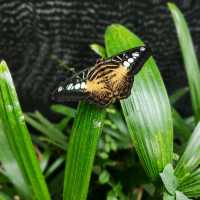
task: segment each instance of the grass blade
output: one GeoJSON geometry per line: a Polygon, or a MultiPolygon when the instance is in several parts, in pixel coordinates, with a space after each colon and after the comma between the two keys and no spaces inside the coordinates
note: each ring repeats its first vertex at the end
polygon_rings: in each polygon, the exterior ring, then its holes
{"type": "Polygon", "coordinates": [[[179,101],[179,99],[180,99],[189,92],[189,88],[187,87],[183,87],[185,88],[181,88],[175,91],[170,97],[170,102],[172,105],[179,101]]]}
{"type": "Polygon", "coordinates": [[[51,106],[51,110],[58,113],[63,115],[66,116],[73,118],[76,116],[76,110],[72,108],[65,105],[57,104],[55,104],[51,106]]]}
{"type": "Polygon", "coordinates": [[[28,186],[28,181],[23,175],[21,172],[21,170],[15,161],[15,156],[12,152],[9,146],[9,144],[5,134],[3,131],[3,126],[1,121],[0,124],[0,148],[1,146],[0,155],[0,160],[4,170],[0,172],[2,173],[6,176],[15,187],[19,193],[23,198],[27,199],[32,196],[32,192],[28,186]]]}
{"type": "Polygon", "coordinates": [[[10,148],[15,156],[17,162],[23,174],[28,180],[31,188],[33,192],[33,196],[30,199],[34,198],[40,200],[46,200],[51,199],[43,176],[41,172],[39,164],[37,160],[31,140],[29,133],[25,124],[24,117],[21,110],[15,90],[13,82],[6,63],[3,60],[0,64],[0,95],[1,99],[0,104],[0,113],[1,119],[3,123],[3,131],[6,135],[10,148]]]}
{"type": "Polygon", "coordinates": [[[182,180],[180,187],[179,185],[179,190],[180,190],[189,197],[200,197],[200,168],[199,168],[196,170],[188,176],[182,180]]]}
{"type": "Polygon", "coordinates": [[[65,200],[85,200],[87,196],[88,187],[92,169],[93,162],[97,146],[98,141],[102,130],[103,122],[105,111],[100,108],[98,108],[94,105],[91,105],[84,102],[81,102],[79,106],[78,110],[73,127],[72,134],[71,136],[68,150],[66,167],[65,174],[64,187],[64,191],[63,195],[65,200]]]}
{"type": "Polygon", "coordinates": [[[188,80],[190,89],[192,104],[193,109],[196,120],[196,121],[200,121],[200,71],[198,63],[190,33],[187,24],[183,15],[180,10],[176,7],[176,5],[172,3],[168,3],[168,6],[173,18],[176,28],[180,46],[181,48],[182,53],[188,80]]]}
{"type": "Polygon", "coordinates": [[[175,171],[175,175],[181,180],[186,176],[194,172],[195,169],[199,166],[200,162],[200,139],[199,141],[200,135],[200,122],[199,122],[194,131],[189,141],[185,150],[178,163],[177,164],[175,171]]]}
{"type": "Polygon", "coordinates": [[[25,120],[32,126],[36,129],[38,130],[45,135],[51,140],[53,141],[53,143],[64,150],[66,150],[67,144],[66,140],[67,140],[66,136],[55,126],[50,122],[42,116],[43,115],[38,112],[36,112],[33,114],[25,115],[25,120]]]}
{"type": "MultiPolygon", "coordinates": [[[[151,178],[155,179],[164,168],[166,164],[170,163],[172,161],[173,143],[173,127],[170,106],[166,91],[160,74],[153,58],[151,57],[146,63],[142,70],[135,78],[131,96],[127,99],[121,101],[123,111],[128,127],[133,142],[140,159],[147,173],[151,178]]],[[[107,55],[110,56],[120,52],[143,44],[141,40],[127,29],[120,25],[110,25],[107,30],[105,36],[106,47],[107,55]]]]}

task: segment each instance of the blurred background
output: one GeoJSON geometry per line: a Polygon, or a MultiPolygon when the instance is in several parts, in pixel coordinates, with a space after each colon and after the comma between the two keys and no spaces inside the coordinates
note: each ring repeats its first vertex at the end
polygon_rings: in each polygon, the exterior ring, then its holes
{"type": "MultiPolygon", "coordinates": [[[[94,0],[76,1],[55,0],[31,1],[21,0],[5,1],[1,0],[0,13],[0,57],[5,59],[10,67],[24,111],[29,111],[38,109],[47,114],[49,109],[51,102],[49,97],[54,87],[62,80],[71,76],[70,72],[65,70],[57,60],[61,60],[63,64],[74,67],[77,71],[94,64],[98,56],[88,47],[92,43],[96,43],[103,44],[103,36],[106,26],[112,23],[119,23],[127,27],[141,37],[141,39],[151,47],[165,82],[167,89],[170,94],[176,89],[186,85],[186,79],[174,25],[167,9],[165,0],[144,0],[140,1],[130,0],[117,1],[109,0],[94,0]]],[[[184,14],[189,25],[198,57],[199,57],[199,46],[200,2],[196,0],[184,0],[180,1],[176,0],[175,2],[180,8],[184,14]]],[[[179,108],[183,112],[187,114],[189,111],[183,102],[179,108]]]]}

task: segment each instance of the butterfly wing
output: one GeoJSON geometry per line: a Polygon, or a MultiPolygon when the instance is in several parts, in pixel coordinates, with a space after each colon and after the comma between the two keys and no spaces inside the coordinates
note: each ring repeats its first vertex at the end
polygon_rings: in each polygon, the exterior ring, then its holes
{"type": "Polygon", "coordinates": [[[105,80],[96,79],[91,81],[89,80],[87,80],[86,85],[87,99],[91,102],[97,104],[101,106],[105,106],[111,103],[112,101],[112,96],[113,98],[112,91],[111,92],[110,88],[108,88],[105,80]]]}
{"type": "Polygon", "coordinates": [[[149,57],[150,55],[150,49],[145,46],[141,46],[122,52],[117,55],[112,57],[112,61],[113,60],[119,63],[119,64],[118,68],[111,73],[110,76],[112,90],[116,99],[123,99],[128,97],[131,93],[131,91],[134,79],[134,75],[138,73],[141,69],[144,64],[149,57]]]}
{"type": "Polygon", "coordinates": [[[113,93],[110,87],[109,82],[109,77],[112,72],[116,69],[118,68],[118,63],[114,63],[112,60],[108,59],[104,60],[101,60],[101,62],[98,62],[92,70],[90,70],[86,84],[86,90],[88,94],[88,97],[89,101],[102,106],[105,106],[109,104],[113,101],[113,93]]]}
{"type": "Polygon", "coordinates": [[[54,91],[52,95],[52,99],[57,102],[63,102],[74,101],[78,101],[87,97],[86,88],[85,90],[87,77],[89,72],[92,68],[86,68],[86,69],[75,74],[72,78],[68,79],[67,79],[59,84],[59,85],[54,91]]]}
{"type": "Polygon", "coordinates": [[[94,67],[86,69],[78,73],[70,79],[68,79],[60,84],[58,88],[54,92],[53,96],[55,101],[77,101],[83,99],[87,99],[91,102],[102,106],[106,106],[112,102],[116,99],[122,99],[127,97],[130,95],[132,86],[133,85],[134,75],[138,73],[150,55],[149,50],[146,46],[143,46],[131,49],[130,49],[107,59],[96,63],[94,67]]]}
{"type": "Polygon", "coordinates": [[[131,89],[133,84],[134,77],[132,73],[130,73],[130,71],[121,64],[120,64],[118,68],[111,73],[110,78],[110,86],[112,89],[114,97],[115,98],[120,100],[121,99],[127,98],[131,93],[131,89]]]}

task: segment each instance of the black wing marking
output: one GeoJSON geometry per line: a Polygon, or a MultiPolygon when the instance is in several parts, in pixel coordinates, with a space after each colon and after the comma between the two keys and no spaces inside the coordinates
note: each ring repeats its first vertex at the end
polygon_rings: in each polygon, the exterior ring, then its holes
{"type": "Polygon", "coordinates": [[[93,68],[87,68],[77,73],[69,79],[67,79],[59,84],[59,85],[54,91],[52,95],[52,99],[57,102],[78,101],[85,98],[87,95],[85,89],[86,82],[89,71],[93,68]]]}
{"type": "Polygon", "coordinates": [[[150,51],[149,47],[145,46],[140,46],[135,48],[129,49],[111,57],[112,58],[108,58],[108,60],[111,60],[115,62],[115,63],[119,63],[126,67],[128,71],[129,71],[134,75],[138,73],[143,66],[144,64],[150,56],[151,55],[151,51],[150,51]]]}

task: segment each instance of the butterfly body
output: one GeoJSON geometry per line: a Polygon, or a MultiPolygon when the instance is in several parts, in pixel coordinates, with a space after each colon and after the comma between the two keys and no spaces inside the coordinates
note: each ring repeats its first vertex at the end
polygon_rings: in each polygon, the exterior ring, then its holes
{"type": "Polygon", "coordinates": [[[146,46],[142,46],[121,53],[117,55],[107,59],[103,60],[98,60],[94,67],[86,69],[77,74],[70,79],[68,79],[62,83],[60,85],[55,91],[53,95],[55,100],[63,102],[68,101],[75,101],[83,99],[89,100],[91,102],[99,105],[104,106],[108,105],[116,100],[127,98],[131,93],[131,89],[133,84],[134,76],[142,67],[149,56],[149,53],[146,46]]]}

